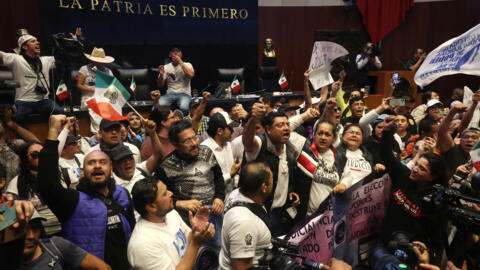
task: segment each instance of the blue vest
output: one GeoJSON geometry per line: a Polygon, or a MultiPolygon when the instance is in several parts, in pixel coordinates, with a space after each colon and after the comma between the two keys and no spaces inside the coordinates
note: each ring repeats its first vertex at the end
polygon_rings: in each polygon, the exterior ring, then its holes
{"type": "MultiPolygon", "coordinates": [[[[63,233],[65,238],[74,243],[83,249],[104,260],[105,242],[107,223],[107,207],[101,200],[79,190],[79,199],[78,204],[73,214],[69,220],[62,224],[63,233]]],[[[115,185],[115,190],[113,194],[113,199],[116,203],[124,208],[127,213],[130,205],[128,193],[124,188],[118,185],[115,185]]],[[[124,215],[120,214],[122,220],[123,230],[125,234],[125,238],[128,244],[132,231],[129,223],[124,215]]]]}

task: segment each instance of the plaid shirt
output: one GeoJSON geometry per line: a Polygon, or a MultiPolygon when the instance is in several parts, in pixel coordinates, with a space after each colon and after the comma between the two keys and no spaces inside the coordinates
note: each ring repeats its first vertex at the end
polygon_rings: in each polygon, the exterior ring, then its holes
{"type": "MultiPolygon", "coordinates": [[[[201,120],[197,131],[197,135],[199,136],[205,133],[206,133],[208,127],[208,123],[210,118],[207,116],[205,116],[203,115],[201,120]]],[[[190,115],[183,117],[184,120],[188,120],[191,121],[191,119],[190,115]]]]}

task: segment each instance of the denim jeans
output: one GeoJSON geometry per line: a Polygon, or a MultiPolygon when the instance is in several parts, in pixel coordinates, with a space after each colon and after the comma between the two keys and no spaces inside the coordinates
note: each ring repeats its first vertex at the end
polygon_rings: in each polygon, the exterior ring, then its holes
{"type": "Polygon", "coordinates": [[[39,101],[33,102],[20,101],[20,100],[15,101],[15,107],[16,105],[17,112],[12,115],[12,120],[21,125],[24,125],[28,115],[35,113],[39,114],[43,117],[47,117],[51,114],[53,109],[53,114],[60,114],[64,113],[64,109],[57,104],[51,99],[44,99],[39,101]]]}
{"type": "Polygon", "coordinates": [[[159,101],[159,105],[164,106],[168,106],[170,107],[174,102],[181,111],[185,114],[183,115],[187,115],[189,110],[189,105],[191,98],[191,96],[183,93],[168,93],[160,97],[159,101]]]}

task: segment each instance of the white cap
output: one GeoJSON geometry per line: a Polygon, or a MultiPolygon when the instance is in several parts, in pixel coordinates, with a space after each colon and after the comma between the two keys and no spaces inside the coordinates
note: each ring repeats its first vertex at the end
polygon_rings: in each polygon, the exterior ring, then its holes
{"type": "Polygon", "coordinates": [[[429,108],[438,104],[441,104],[443,107],[443,103],[440,101],[436,99],[432,99],[428,101],[426,106],[428,106],[425,108],[429,109],[429,108]]]}
{"type": "Polygon", "coordinates": [[[28,35],[23,35],[18,38],[18,52],[19,54],[21,50],[21,46],[27,41],[31,39],[35,39],[37,38],[31,35],[27,34],[28,35]]]}
{"type": "MultiPolygon", "coordinates": [[[[319,103],[322,99],[321,97],[315,98],[317,97],[312,97],[311,100],[312,105],[319,103]]],[[[304,108],[305,106],[305,102],[301,104],[300,107],[300,108],[304,108]]]]}

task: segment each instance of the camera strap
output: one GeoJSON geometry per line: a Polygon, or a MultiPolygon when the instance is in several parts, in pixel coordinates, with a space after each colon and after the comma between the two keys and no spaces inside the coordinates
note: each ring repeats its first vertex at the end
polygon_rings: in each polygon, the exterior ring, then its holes
{"type": "Polygon", "coordinates": [[[255,203],[249,203],[240,201],[236,201],[238,202],[233,203],[230,209],[234,208],[232,207],[242,206],[247,208],[254,214],[263,221],[269,230],[270,230],[269,220],[269,216],[265,209],[261,206],[255,203]]]}
{"type": "Polygon", "coordinates": [[[43,65],[40,58],[39,57],[35,58],[31,58],[25,55],[22,55],[31,68],[35,73],[37,77],[37,83],[39,79],[41,84],[47,91],[50,90],[50,87],[42,70],[43,70],[43,65]]]}

